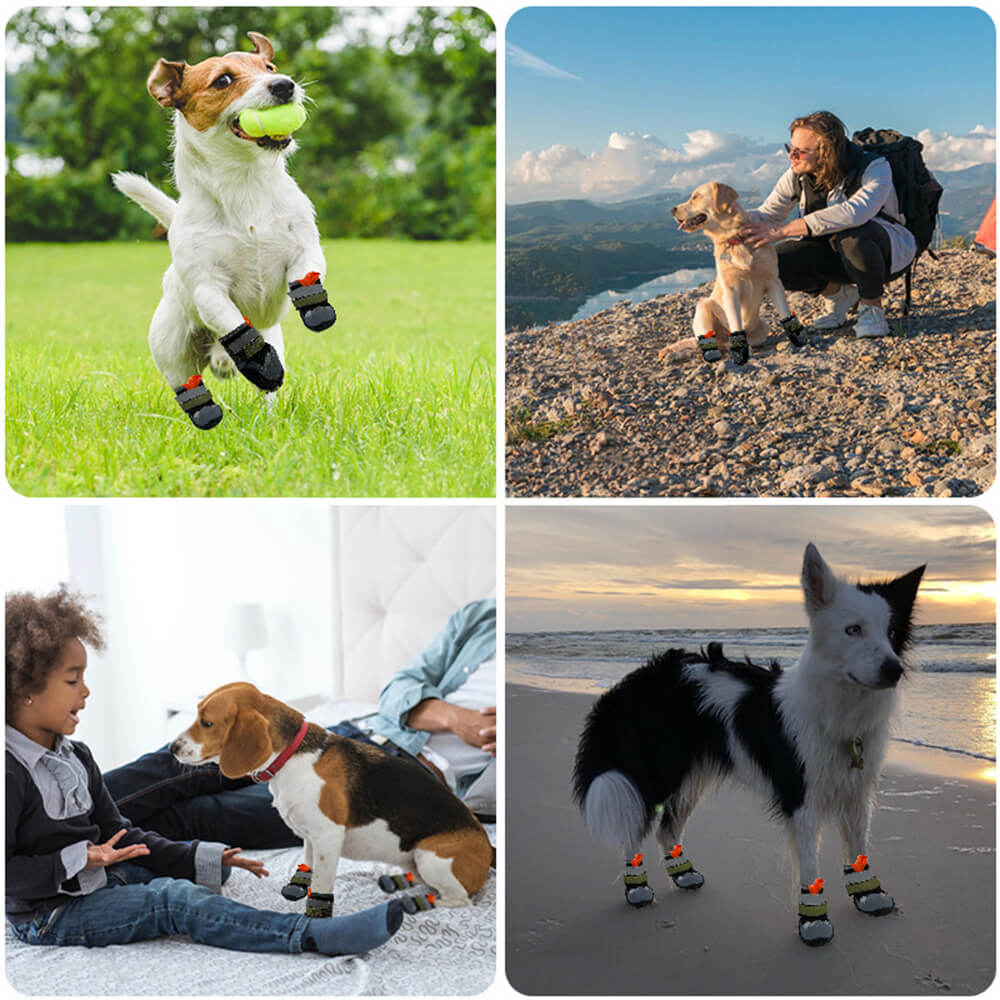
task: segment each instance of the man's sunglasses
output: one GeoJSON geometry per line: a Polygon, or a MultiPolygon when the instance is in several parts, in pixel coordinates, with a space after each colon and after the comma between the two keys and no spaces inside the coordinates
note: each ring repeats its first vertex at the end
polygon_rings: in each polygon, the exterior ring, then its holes
{"type": "Polygon", "coordinates": [[[787,143],[783,145],[789,157],[793,159],[797,159],[807,156],[813,155],[818,152],[818,149],[801,149],[790,146],[787,143]]]}

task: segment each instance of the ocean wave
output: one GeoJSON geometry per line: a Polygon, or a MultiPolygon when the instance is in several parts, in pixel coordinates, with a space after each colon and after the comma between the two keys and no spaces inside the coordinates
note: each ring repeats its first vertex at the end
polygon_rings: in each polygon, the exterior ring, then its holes
{"type": "Polygon", "coordinates": [[[947,752],[984,760],[994,763],[996,762],[996,757],[984,753],[980,753],[956,747],[932,743],[922,739],[899,737],[892,737],[895,741],[904,743],[915,746],[935,749],[947,752]]]}

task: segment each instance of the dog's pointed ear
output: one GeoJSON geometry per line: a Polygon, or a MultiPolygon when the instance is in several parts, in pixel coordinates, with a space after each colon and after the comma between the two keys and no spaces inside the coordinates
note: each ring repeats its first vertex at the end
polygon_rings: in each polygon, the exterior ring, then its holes
{"type": "Polygon", "coordinates": [[[713,199],[714,207],[717,213],[724,214],[729,212],[738,199],[739,196],[737,191],[731,187],[722,183],[714,182],[713,199]]]}
{"type": "Polygon", "coordinates": [[[274,50],[272,45],[268,38],[257,32],[253,31],[248,31],[247,36],[254,43],[255,54],[261,55],[266,61],[273,61],[274,50]]]}
{"type": "Polygon", "coordinates": [[[918,589],[927,564],[920,566],[906,574],[891,581],[885,585],[882,593],[891,606],[898,632],[905,622],[905,636],[900,637],[901,644],[905,645],[909,638],[911,622],[918,589]]]}
{"type": "Polygon", "coordinates": [[[178,96],[181,90],[184,71],[187,67],[185,62],[169,62],[161,58],[154,67],[147,80],[147,87],[151,95],[164,107],[178,107],[178,96]]]}
{"type": "Polygon", "coordinates": [[[242,777],[265,766],[272,755],[272,749],[268,722],[258,710],[248,706],[241,706],[230,728],[220,755],[219,764],[220,770],[225,777],[232,778],[242,777]]]}
{"type": "Polygon", "coordinates": [[[837,582],[833,573],[825,562],[814,544],[810,542],[807,546],[804,555],[801,579],[807,611],[811,613],[827,606],[834,598],[837,582]]]}

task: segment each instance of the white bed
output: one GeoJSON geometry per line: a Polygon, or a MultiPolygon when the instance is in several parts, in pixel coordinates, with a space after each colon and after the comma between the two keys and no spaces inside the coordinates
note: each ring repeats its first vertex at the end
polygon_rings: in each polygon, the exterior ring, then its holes
{"type": "MultiPolygon", "coordinates": [[[[402,928],[387,944],[366,955],[333,958],[223,951],[178,937],[100,949],[25,946],[6,928],[6,973],[9,984],[22,994],[60,996],[221,995],[473,995],[485,991],[496,975],[496,876],[494,871],[470,907],[436,910],[405,918],[402,928]]],[[[330,620],[338,640],[327,689],[299,703],[311,720],[327,725],[371,708],[383,684],[433,637],[453,611],[469,601],[496,595],[494,510],[486,506],[350,507],[334,509],[339,585],[330,620]]],[[[279,890],[301,859],[299,849],[246,852],[265,859],[271,876],[260,880],[237,868],[223,890],[226,896],[259,908],[301,913],[301,905],[284,900],[279,890]]],[[[384,864],[343,860],[339,863],[335,907],[340,914],[363,909],[387,899],[377,885],[377,876],[394,870],[384,864]]],[[[495,844],[495,826],[486,827],[495,844]]]]}

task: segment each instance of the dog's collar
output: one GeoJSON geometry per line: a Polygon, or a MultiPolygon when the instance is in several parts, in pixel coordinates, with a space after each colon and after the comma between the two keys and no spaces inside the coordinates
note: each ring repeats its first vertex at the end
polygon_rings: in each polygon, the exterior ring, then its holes
{"type": "Polygon", "coordinates": [[[850,769],[864,769],[864,740],[860,737],[856,737],[848,743],[848,747],[851,758],[850,769]]]}
{"type": "Polygon", "coordinates": [[[737,235],[730,238],[723,243],[723,252],[719,254],[719,260],[732,260],[732,255],[728,252],[733,248],[743,245],[745,241],[739,236],[737,235]]]}
{"type": "Polygon", "coordinates": [[[302,724],[291,744],[265,768],[250,774],[250,778],[257,783],[263,783],[273,778],[292,756],[301,744],[310,725],[307,719],[303,719],[302,724]]]}

